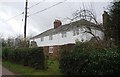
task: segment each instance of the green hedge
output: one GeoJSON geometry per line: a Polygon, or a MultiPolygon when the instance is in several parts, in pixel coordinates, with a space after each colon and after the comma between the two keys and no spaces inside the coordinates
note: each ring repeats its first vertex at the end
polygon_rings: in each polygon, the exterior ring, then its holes
{"type": "Polygon", "coordinates": [[[44,67],[45,63],[44,65],[45,58],[44,57],[43,48],[23,48],[13,49],[7,48],[3,48],[2,53],[2,58],[6,60],[11,61],[11,62],[21,64],[27,66],[34,67],[36,69],[44,69],[44,67]]]}
{"type": "Polygon", "coordinates": [[[8,60],[6,59],[8,59],[7,55],[8,57],[8,50],[9,52],[8,48],[2,48],[2,59],[8,60]]]}
{"type": "Polygon", "coordinates": [[[73,50],[69,52],[70,51],[65,52],[63,51],[60,58],[60,69],[63,74],[68,75],[103,75],[101,76],[106,75],[119,75],[120,71],[120,54],[117,49],[103,48],[90,48],[92,49],[86,47],[84,43],[84,45],[80,43],[78,44],[76,44],[74,49],[73,50]]]}

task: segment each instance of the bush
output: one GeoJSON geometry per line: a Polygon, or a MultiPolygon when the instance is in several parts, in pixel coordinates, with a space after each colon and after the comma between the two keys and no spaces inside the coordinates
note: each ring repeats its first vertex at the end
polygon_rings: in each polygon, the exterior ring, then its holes
{"type": "Polygon", "coordinates": [[[88,48],[86,47],[87,45],[79,43],[80,44],[76,44],[74,49],[70,52],[65,52],[63,51],[60,58],[60,68],[62,73],[66,75],[103,75],[101,76],[106,75],[119,75],[120,71],[120,55],[117,49],[103,48],[94,48],[90,49],[88,46],[88,48]]]}
{"type": "Polygon", "coordinates": [[[37,69],[43,69],[45,64],[44,65],[45,61],[44,63],[45,59],[44,55],[43,50],[42,48],[32,48],[30,54],[29,52],[28,57],[30,61],[28,61],[28,64],[32,67],[36,68],[37,69]]]}
{"type": "Polygon", "coordinates": [[[3,59],[8,60],[14,63],[23,64],[21,65],[33,67],[36,69],[44,69],[44,64],[45,58],[44,57],[43,48],[22,48],[14,49],[4,48],[3,51],[3,59]]]}
{"type": "Polygon", "coordinates": [[[2,58],[6,60],[8,59],[7,55],[8,57],[8,53],[9,49],[8,51],[9,48],[5,47],[3,48],[2,49],[2,58]]]}

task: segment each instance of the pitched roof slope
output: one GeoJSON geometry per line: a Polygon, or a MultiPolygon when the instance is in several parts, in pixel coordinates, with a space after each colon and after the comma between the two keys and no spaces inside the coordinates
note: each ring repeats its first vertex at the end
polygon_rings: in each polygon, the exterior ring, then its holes
{"type": "Polygon", "coordinates": [[[82,19],[74,22],[72,22],[68,24],[62,25],[57,28],[56,29],[52,28],[48,30],[43,32],[43,33],[37,35],[31,38],[32,39],[38,38],[46,36],[51,35],[58,33],[63,33],[61,32],[73,30],[77,28],[91,26],[89,27],[97,29],[96,24],[95,24],[84,19],[82,19]]]}

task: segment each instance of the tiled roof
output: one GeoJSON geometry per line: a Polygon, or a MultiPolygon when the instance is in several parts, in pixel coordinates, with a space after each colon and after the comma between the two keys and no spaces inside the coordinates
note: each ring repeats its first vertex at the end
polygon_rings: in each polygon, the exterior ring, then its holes
{"type": "Polygon", "coordinates": [[[62,25],[55,29],[53,28],[43,32],[42,33],[35,36],[30,39],[38,38],[46,36],[51,35],[58,33],[64,32],[65,31],[69,31],[77,28],[90,26],[91,28],[98,29],[96,26],[97,25],[84,19],[82,19],[68,24],[62,25]]]}

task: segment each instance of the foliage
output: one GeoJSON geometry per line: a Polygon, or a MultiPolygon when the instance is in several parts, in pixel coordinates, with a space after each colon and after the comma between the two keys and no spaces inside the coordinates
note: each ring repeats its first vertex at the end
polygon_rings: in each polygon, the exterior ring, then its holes
{"type": "Polygon", "coordinates": [[[120,1],[116,2],[113,2],[113,3],[109,10],[111,22],[110,24],[112,32],[112,36],[115,40],[116,45],[120,47],[120,22],[119,24],[120,20],[120,1]]]}
{"type": "Polygon", "coordinates": [[[60,62],[60,68],[62,73],[66,75],[103,75],[101,76],[106,75],[119,75],[120,69],[120,54],[117,49],[103,48],[92,48],[91,50],[90,46],[87,45],[89,44],[83,43],[77,43],[74,48],[73,51],[69,52],[70,51],[66,52],[63,51],[61,55],[60,62]]]}
{"type": "Polygon", "coordinates": [[[2,43],[2,47],[6,47],[7,45],[3,40],[2,43]]]}
{"type": "Polygon", "coordinates": [[[34,67],[36,69],[43,69],[44,68],[44,64],[45,58],[44,57],[43,48],[21,48],[13,49],[7,48],[3,48],[3,56],[2,54],[3,59],[10,61],[14,63],[22,64],[22,65],[34,67]]]}
{"type": "Polygon", "coordinates": [[[6,48],[2,48],[2,58],[6,60],[8,59],[7,55],[8,57],[9,48],[5,47],[6,48]],[[3,51],[4,51],[4,52],[3,53],[3,51]]]}

